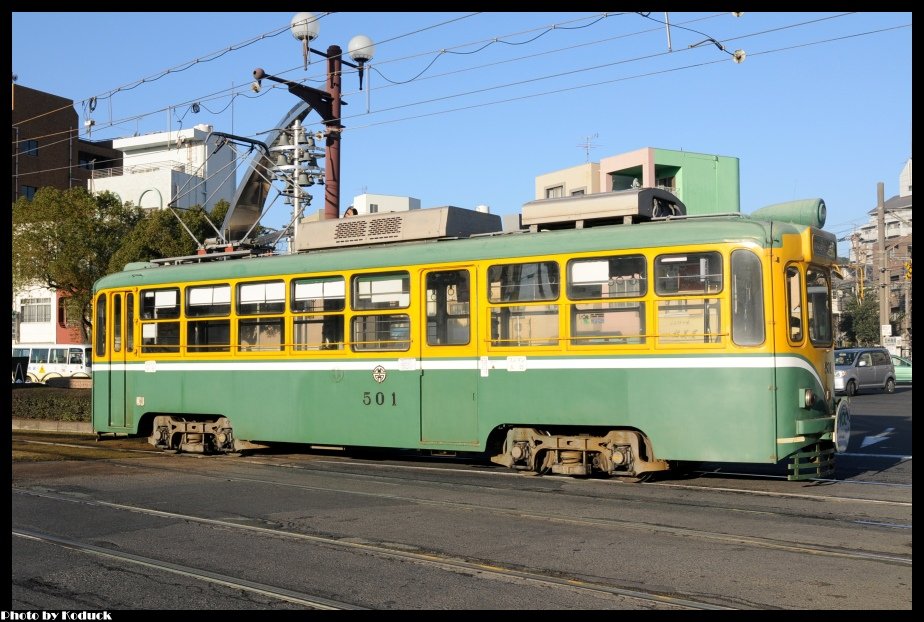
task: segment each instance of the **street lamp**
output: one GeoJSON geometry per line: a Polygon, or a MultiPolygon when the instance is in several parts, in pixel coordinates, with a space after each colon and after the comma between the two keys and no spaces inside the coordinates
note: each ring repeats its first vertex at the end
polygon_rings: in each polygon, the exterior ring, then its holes
{"type": "Polygon", "coordinates": [[[358,70],[361,90],[365,63],[373,58],[374,43],[364,35],[353,36],[348,45],[348,53],[357,64],[342,59],[342,49],[336,45],[329,46],[326,53],[310,47],[310,42],[318,36],[320,28],[317,18],[312,13],[298,13],[291,20],[291,31],[294,37],[302,42],[304,65],[307,70],[310,52],[327,58],[327,89],[323,90],[303,85],[265,73],[263,69],[258,68],[252,73],[256,81],[254,87],[257,91],[263,78],[287,85],[289,92],[304,100],[321,116],[325,126],[325,196],[324,219],[339,219],[340,169],[340,143],[343,126],[341,122],[341,106],[346,104],[341,97],[341,72],[343,64],[358,70]]]}

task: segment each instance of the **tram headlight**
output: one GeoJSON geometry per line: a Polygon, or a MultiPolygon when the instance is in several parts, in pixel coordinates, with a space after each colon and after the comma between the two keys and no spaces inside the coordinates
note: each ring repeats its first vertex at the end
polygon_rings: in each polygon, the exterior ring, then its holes
{"type": "Polygon", "coordinates": [[[802,401],[805,408],[812,408],[816,401],[816,395],[812,389],[803,389],[803,397],[802,401]]]}

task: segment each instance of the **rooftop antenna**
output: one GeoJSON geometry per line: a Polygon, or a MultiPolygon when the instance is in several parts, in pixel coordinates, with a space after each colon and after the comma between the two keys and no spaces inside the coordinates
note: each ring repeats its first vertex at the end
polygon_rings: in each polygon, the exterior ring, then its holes
{"type": "Polygon", "coordinates": [[[599,138],[599,134],[597,132],[591,136],[586,136],[584,142],[577,146],[584,148],[585,152],[585,162],[590,162],[589,155],[590,157],[590,149],[600,146],[592,142],[595,139],[599,138]]]}

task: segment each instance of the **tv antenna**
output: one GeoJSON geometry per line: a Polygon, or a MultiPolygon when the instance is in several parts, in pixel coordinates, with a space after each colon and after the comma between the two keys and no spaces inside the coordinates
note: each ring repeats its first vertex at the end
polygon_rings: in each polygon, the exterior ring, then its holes
{"type": "Polygon", "coordinates": [[[582,147],[585,151],[585,161],[589,163],[590,150],[599,146],[592,141],[598,138],[600,134],[596,133],[591,136],[586,136],[584,142],[578,145],[578,147],[582,147]]]}

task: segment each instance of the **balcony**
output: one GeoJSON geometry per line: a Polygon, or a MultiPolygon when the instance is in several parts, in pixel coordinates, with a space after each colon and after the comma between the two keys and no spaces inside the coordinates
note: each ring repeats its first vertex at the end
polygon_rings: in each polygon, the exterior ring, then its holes
{"type": "Polygon", "coordinates": [[[101,169],[95,169],[91,171],[91,179],[98,179],[107,178],[125,175],[140,174],[166,170],[171,170],[184,173],[191,176],[205,177],[203,167],[195,167],[174,161],[162,161],[160,162],[155,162],[116,167],[101,169]]]}

